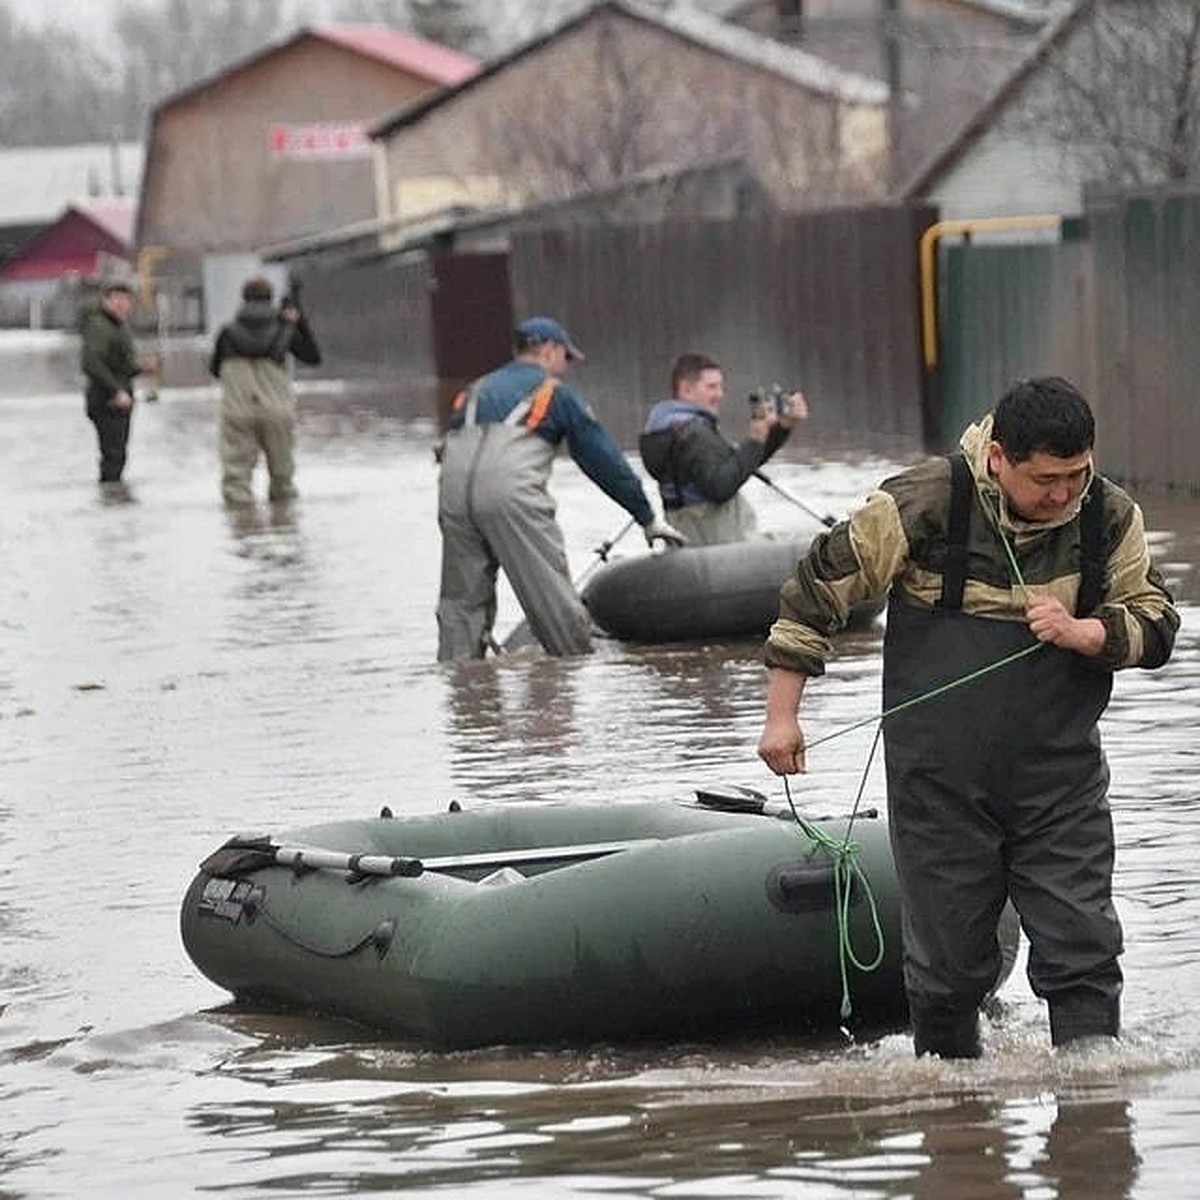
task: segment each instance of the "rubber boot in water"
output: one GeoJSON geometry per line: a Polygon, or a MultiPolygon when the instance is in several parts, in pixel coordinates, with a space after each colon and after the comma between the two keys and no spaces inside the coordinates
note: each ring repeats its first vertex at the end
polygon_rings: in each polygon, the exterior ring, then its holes
{"type": "Polygon", "coordinates": [[[980,1058],[982,1051],[979,1035],[978,1011],[973,1009],[968,1012],[954,1009],[913,1008],[912,1023],[915,1053],[919,1057],[926,1054],[934,1054],[946,1059],[967,1059],[980,1058]]]}

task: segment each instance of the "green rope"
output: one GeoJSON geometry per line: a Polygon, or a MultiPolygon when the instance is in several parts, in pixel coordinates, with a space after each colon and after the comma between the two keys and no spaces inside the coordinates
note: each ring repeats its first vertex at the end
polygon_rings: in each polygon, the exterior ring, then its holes
{"type": "Polygon", "coordinates": [[[878,907],[868,878],[859,859],[860,846],[849,837],[861,800],[866,777],[865,773],[844,835],[840,840],[802,817],[795,806],[786,777],[784,777],[785,794],[794,819],[803,832],[832,859],[835,894],[835,908],[840,979],[842,991],[840,1015],[844,1023],[853,1012],[848,971],[851,965],[863,973],[873,972],[883,963],[886,949],[878,907]],[[869,961],[863,961],[856,952],[850,934],[850,914],[856,880],[865,896],[876,946],[874,957],[869,961]]]}
{"type": "Polygon", "coordinates": [[[806,751],[816,746],[853,731],[937,697],[1004,667],[1043,648],[1045,643],[1035,642],[1003,658],[926,692],[895,705],[877,714],[853,723],[805,744],[806,751]]]}

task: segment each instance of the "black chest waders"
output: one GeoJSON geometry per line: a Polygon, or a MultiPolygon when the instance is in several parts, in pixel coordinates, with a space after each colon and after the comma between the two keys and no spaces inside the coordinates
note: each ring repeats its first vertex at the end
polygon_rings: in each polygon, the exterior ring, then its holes
{"type": "MultiPolygon", "coordinates": [[[[1108,772],[1096,726],[1111,694],[1111,675],[1069,652],[1047,644],[997,671],[886,718],[884,729],[891,838],[904,902],[904,970],[916,1051],[961,1058],[979,1055],[977,1011],[1001,967],[996,922],[1010,897],[1030,942],[1028,976],[1034,992],[1049,1003],[1052,1040],[1057,1045],[1085,1035],[1117,1035],[1119,1023],[1121,928],[1112,904],[1113,832],[1107,800],[1108,772]]],[[[885,711],[1020,651],[1034,643],[1025,623],[971,616],[960,608],[969,568],[967,545],[976,492],[965,462],[955,469],[941,602],[932,610],[920,609],[894,592],[889,602],[884,655],[885,711]]],[[[1081,548],[1081,600],[1091,609],[1098,600],[1098,497],[1086,519],[1061,531],[1093,545],[1081,548]]]]}

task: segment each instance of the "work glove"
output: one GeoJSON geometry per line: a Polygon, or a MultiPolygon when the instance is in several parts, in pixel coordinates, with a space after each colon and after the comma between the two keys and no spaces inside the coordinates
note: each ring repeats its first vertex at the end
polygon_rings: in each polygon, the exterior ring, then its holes
{"type": "Polygon", "coordinates": [[[662,518],[654,517],[643,529],[647,544],[653,547],[656,540],[660,540],[670,547],[680,547],[687,544],[687,538],[662,518]]]}

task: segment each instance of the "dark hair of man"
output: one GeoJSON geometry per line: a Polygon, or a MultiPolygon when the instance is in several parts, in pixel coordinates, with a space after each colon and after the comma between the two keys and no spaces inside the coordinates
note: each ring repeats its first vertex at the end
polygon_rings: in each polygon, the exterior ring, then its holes
{"type": "Polygon", "coordinates": [[[1021,380],[1002,396],[993,411],[992,438],[1001,445],[1009,462],[1020,463],[1039,452],[1066,459],[1082,454],[1093,447],[1095,436],[1094,418],[1089,406],[1077,388],[1066,379],[1051,376],[1021,380]]]}
{"type": "Polygon", "coordinates": [[[670,376],[671,394],[676,395],[681,382],[691,382],[697,380],[705,370],[721,370],[720,364],[715,360],[703,354],[689,352],[680,355],[673,363],[670,376]]]}

